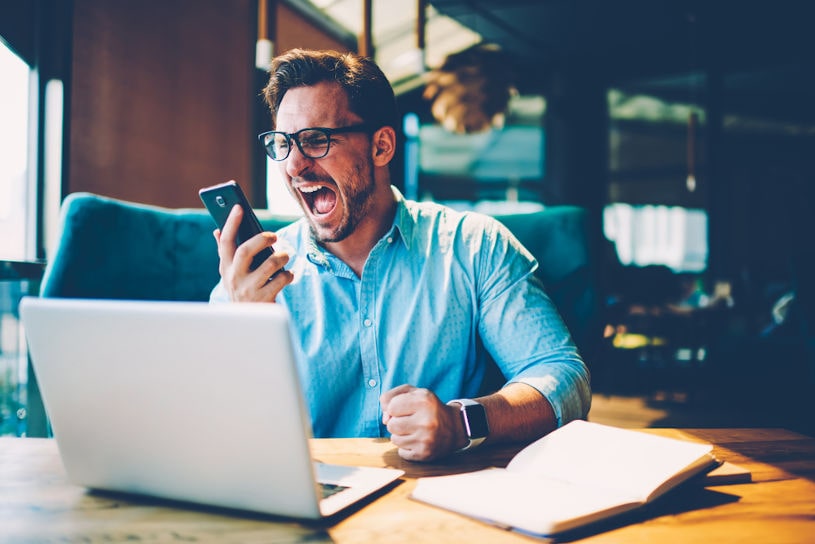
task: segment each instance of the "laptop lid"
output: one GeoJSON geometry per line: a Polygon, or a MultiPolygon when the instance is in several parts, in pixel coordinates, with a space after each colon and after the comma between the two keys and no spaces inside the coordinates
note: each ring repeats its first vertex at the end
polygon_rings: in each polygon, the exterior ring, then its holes
{"type": "MultiPolygon", "coordinates": [[[[231,304],[211,305],[206,303],[38,298],[27,297],[20,302],[20,311],[36,376],[68,478],[74,483],[92,488],[139,494],[292,517],[315,519],[332,514],[347,506],[340,492],[328,498],[322,507],[309,447],[310,421],[302,396],[285,308],[270,304],[231,304]]],[[[402,476],[402,471],[377,468],[335,468],[337,486],[353,488],[356,476],[366,480],[369,489],[347,493],[348,500],[356,501],[402,476]]]]}

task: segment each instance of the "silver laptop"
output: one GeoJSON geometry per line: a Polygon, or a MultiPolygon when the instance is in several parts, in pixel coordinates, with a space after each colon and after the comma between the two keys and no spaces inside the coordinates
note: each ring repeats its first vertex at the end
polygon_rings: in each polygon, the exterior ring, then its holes
{"type": "Polygon", "coordinates": [[[68,479],[82,486],[297,518],[316,519],[330,516],[398,479],[404,471],[384,468],[327,465],[312,459],[309,447],[310,421],[298,378],[286,310],[273,304],[222,304],[40,298],[23,298],[19,307],[33,365],[68,479]]]}

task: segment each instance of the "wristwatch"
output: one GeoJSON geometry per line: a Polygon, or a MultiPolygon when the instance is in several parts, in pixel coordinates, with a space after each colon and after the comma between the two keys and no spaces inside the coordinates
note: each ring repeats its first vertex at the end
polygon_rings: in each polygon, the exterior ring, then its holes
{"type": "Polygon", "coordinates": [[[456,403],[460,405],[460,412],[465,431],[469,441],[467,445],[456,451],[459,452],[474,448],[482,443],[489,436],[489,428],[485,408],[479,403],[471,399],[457,399],[447,402],[448,406],[456,403]]]}

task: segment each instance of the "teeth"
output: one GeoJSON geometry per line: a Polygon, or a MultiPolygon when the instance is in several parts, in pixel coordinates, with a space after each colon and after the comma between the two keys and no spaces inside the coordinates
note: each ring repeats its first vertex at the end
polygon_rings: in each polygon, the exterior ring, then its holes
{"type": "Polygon", "coordinates": [[[300,187],[299,190],[304,193],[312,193],[316,192],[322,188],[319,186],[306,186],[304,187],[300,187]]]}

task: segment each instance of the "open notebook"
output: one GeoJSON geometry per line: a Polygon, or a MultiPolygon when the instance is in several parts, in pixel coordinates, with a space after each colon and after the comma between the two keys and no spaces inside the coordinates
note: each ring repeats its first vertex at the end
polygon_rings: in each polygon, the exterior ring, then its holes
{"type": "Polygon", "coordinates": [[[643,507],[695,476],[708,472],[719,464],[712,454],[713,445],[653,435],[640,431],[575,420],[530,444],[518,453],[505,468],[493,468],[455,475],[420,478],[412,494],[412,498],[524,533],[539,536],[557,535],[643,507]]]}
{"type": "Polygon", "coordinates": [[[326,465],[312,460],[309,447],[310,421],[300,387],[285,309],[272,304],[225,304],[34,298],[23,298],[19,307],[35,372],[69,480],[82,486],[312,520],[329,516],[393,482],[404,473],[397,469],[326,465]]]}

